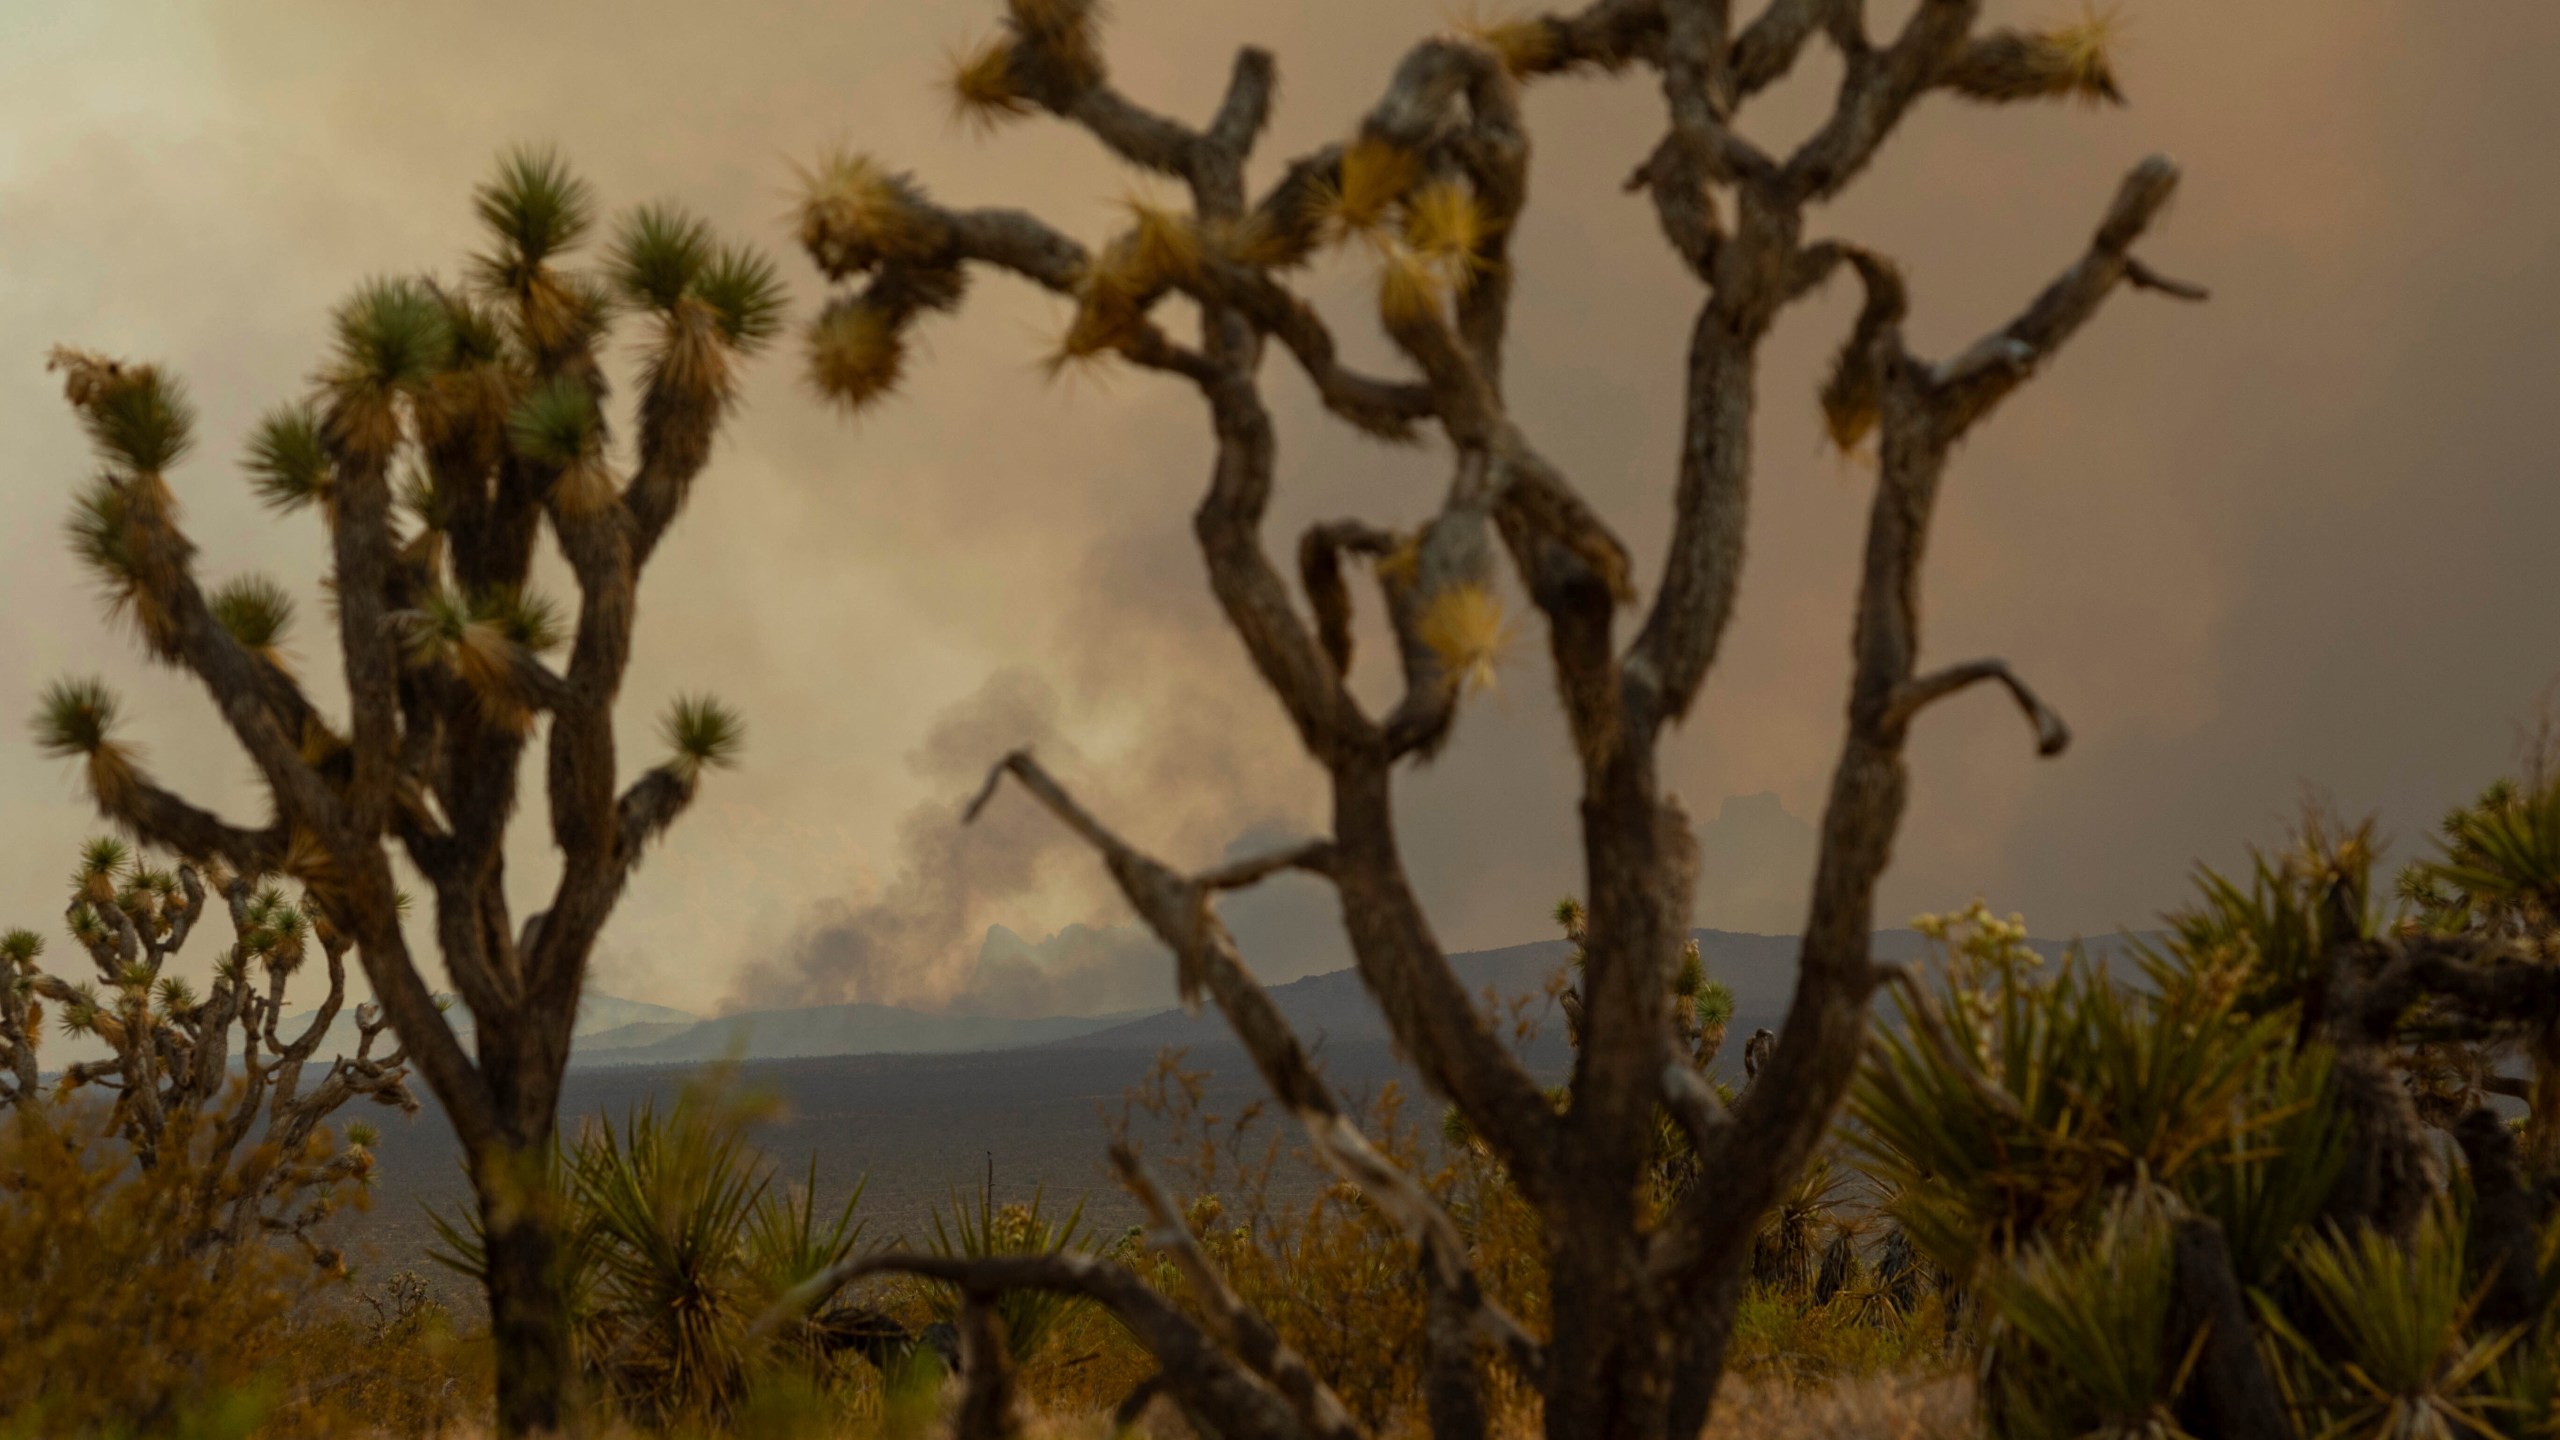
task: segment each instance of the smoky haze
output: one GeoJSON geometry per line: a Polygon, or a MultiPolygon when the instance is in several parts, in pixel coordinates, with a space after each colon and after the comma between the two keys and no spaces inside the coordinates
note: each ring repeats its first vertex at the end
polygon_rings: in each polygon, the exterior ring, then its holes
{"type": "MultiPolygon", "coordinates": [[[[2125,294],[1956,458],[1925,594],[1932,657],[2004,656],[2072,720],[2075,748],[2048,764],[1990,694],[1935,711],[1912,752],[1918,792],[1882,902],[1887,920],[1983,894],[2050,934],[2142,924],[2178,895],[2189,866],[2274,835],[2308,782],[2413,846],[2437,810],[2496,773],[2559,663],[2549,398],[2560,386],[2560,89],[2560,9],[2538,0],[2135,1],[2119,61],[2130,109],[1922,107],[1871,173],[1815,223],[1895,256],[1913,283],[1915,343],[1943,354],[2003,320],[2080,249],[2120,175],[2147,152],[2173,155],[2189,180],[2147,258],[2215,290],[2203,308],[2125,294]]],[[[959,316],[929,320],[903,393],[854,423],[808,398],[787,347],[753,367],[742,413],[648,579],[623,721],[625,766],[653,760],[650,720],[673,692],[708,688],[746,713],[749,751],[650,859],[606,935],[598,986],[693,1009],[875,998],[954,1008],[1118,1008],[1151,960],[1097,871],[1016,794],[964,833],[957,812],[991,759],[1029,742],[1131,837],[1184,864],[1306,833],[1324,817],[1318,781],[1214,612],[1188,530],[1210,454],[1197,407],[1166,383],[1127,373],[1048,379],[1035,364],[1066,318],[1055,301],[989,275],[959,316]],[[985,937],[1070,938],[1028,958],[985,937]]],[[[511,142],[556,142],[615,208],[672,197],[777,254],[805,318],[824,290],[787,241],[791,164],[843,142],[910,169],[952,203],[1025,205],[1092,239],[1141,181],[1047,121],[978,141],[952,125],[935,83],[948,49],[991,24],[986,4],[454,0],[434,7],[137,3],[0,9],[0,425],[13,443],[0,517],[0,724],[57,674],[103,672],[123,687],[154,773],[242,816],[259,802],[207,704],[108,625],[57,538],[85,448],[41,362],[55,340],[166,363],[190,382],[202,413],[198,452],[173,478],[209,579],[265,569],[303,597],[306,669],[321,673],[318,524],[259,512],[235,462],[254,417],[307,382],[333,301],[368,274],[455,269],[474,243],[467,193],[511,142]]],[[[1699,924],[1792,929],[1840,722],[1867,471],[1823,450],[1812,389],[1856,302],[1843,286],[1790,314],[1767,349],[1744,601],[1718,671],[1664,763],[1706,841],[1699,924]]],[[[1518,418],[1651,565],[1664,545],[1693,287],[1620,182],[1663,127],[1658,91],[1632,75],[1539,85],[1509,385],[1518,418]]],[[[1538,938],[1554,897],[1579,887],[1571,764],[1537,637],[1526,636],[1443,757],[1404,782],[1399,822],[1416,881],[1452,949],[1538,938]]],[[[1266,158],[1345,134],[1408,42],[1446,23],[1441,0],[1118,0],[1107,42],[1121,84],[1175,114],[1205,115],[1238,42],[1271,46],[1285,82],[1266,158]]],[[[1282,454],[1273,549],[1320,517],[1410,522],[1437,499],[1446,455],[1346,436],[1274,362],[1282,454]]],[[[66,769],[0,746],[0,924],[52,925],[71,848],[93,824],[66,769]]],[[[1232,905],[1245,952],[1273,979],[1346,963],[1323,891],[1291,881],[1232,905]]],[[[1818,50],[1748,122],[1770,144],[1805,133],[1839,77],[1818,50]]],[[[1309,277],[1355,359],[1390,364],[1348,261],[1309,277]]],[[[527,824],[512,869],[530,906],[551,873],[538,825],[527,824]]],[[[1993,0],[1989,19],[2035,24],[2078,12],[2072,0],[1993,0]]],[[[1361,683],[1383,683],[1373,629],[1361,683]]]]}

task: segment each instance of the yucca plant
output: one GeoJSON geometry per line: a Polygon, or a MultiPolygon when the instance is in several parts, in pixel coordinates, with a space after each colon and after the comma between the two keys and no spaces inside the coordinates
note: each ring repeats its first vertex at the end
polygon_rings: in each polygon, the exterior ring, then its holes
{"type": "MultiPolygon", "coordinates": [[[[1046,1255],[1083,1247],[1083,1203],[1080,1199],[1061,1219],[1045,1213],[1045,1190],[1036,1190],[1028,1201],[997,1201],[991,1184],[980,1184],[973,1198],[954,1191],[947,1209],[934,1213],[931,1250],[937,1257],[978,1259],[1046,1255]]],[[[1070,1293],[1042,1290],[1007,1290],[995,1305],[1011,1360],[1018,1366],[1037,1356],[1065,1320],[1092,1302],[1070,1293]]],[[[928,1289],[936,1320],[955,1324],[962,1308],[962,1297],[955,1287],[939,1284],[928,1289]]]]}
{"type": "Polygon", "coordinates": [[[569,1151],[569,1179],[597,1272],[590,1324],[596,1361],[626,1402],[668,1413],[716,1410],[737,1395],[746,1367],[746,1333],[764,1297],[747,1272],[747,1239],[771,1176],[749,1149],[740,1127],[704,1112],[703,1102],[689,1095],[666,1117],[645,1101],[617,1127],[595,1125],[569,1151]]]}
{"type": "Polygon", "coordinates": [[[1817,1257],[1826,1245],[1826,1231],[1846,1240],[1832,1219],[1852,1178],[1826,1157],[1818,1157],[1804,1169],[1796,1184],[1765,1219],[1754,1244],[1751,1278],[1756,1284],[1796,1297],[1808,1296],[1814,1286],[1817,1257]]]}
{"type": "Polygon", "coordinates": [[[1991,1318],[1983,1395],[1992,1430],[2004,1440],[2189,1440],[2174,1410],[2196,1356],[2196,1347],[2173,1341],[2170,1323],[2174,1281],[2168,1230],[2158,1197],[2134,1192],[2117,1199],[2089,1232],[2039,1239],[1996,1268],[1984,1287],[1991,1318]]]}
{"type": "Polygon", "coordinates": [[[2129,991],[2077,952],[2045,976],[2023,946],[2023,927],[1995,921],[1978,910],[1947,920],[1922,917],[1939,948],[1936,980],[1915,978],[1894,997],[1901,1024],[1879,1034],[1851,1095],[1849,1144],[1877,1181],[1895,1193],[1894,1213],[1923,1252],[1962,1281],[1989,1259],[2083,1224],[2135,1183],[2182,1186],[2201,1171],[2246,1161],[2257,1153],[2265,1131],[2299,1112],[2295,1088],[2282,1083],[2291,1029],[2285,1016],[2248,1016],[2229,1001],[2129,991]]]}
{"type": "Polygon", "coordinates": [[[2444,1440],[2497,1435],[2510,1415],[2496,1385],[2498,1361],[2523,1337],[2516,1331],[2484,1334],[2472,1324],[2480,1296],[2466,1275],[2461,1222],[2447,1205],[2433,1208],[2406,1242],[2372,1231],[2308,1235],[2297,1247],[2291,1269],[2312,1304],[2318,1324],[2261,1306],[2290,1359],[2284,1370],[2297,1407],[2315,1417],[2322,1435],[2395,1440],[2444,1440]]]}
{"type": "MultiPolygon", "coordinates": [[[[657,1424],[723,1417],[746,1395],[753,1380],[786,1359],[804,1366],[824,1360],[805,1313],[770,1317],[772,1308],[806,1281],[845,1261],[861,1244],[860,1185],[831,1216],[816,1206],[814,1157],[805,1185],[780,1187],[773,1163],[754,1145],[748,1131],[771,1107],[736,1090],[730,1076],[719,1072],[688,1084],[669,1108],[643,1100],[617,1124],[597,1120],[556,1152],[552,1190],[562,1205],[562,1273],[556,1278],[574,1321],[579,1365],[622,1410],[657,1424]],[[775,1320],[758,1334],[756,1321],[775,1320]]],[[[438,1261],[474,1279],[483,1276],[488,1256],[479,1214],[433,1215],[441,1243],[438,1261]]]]}

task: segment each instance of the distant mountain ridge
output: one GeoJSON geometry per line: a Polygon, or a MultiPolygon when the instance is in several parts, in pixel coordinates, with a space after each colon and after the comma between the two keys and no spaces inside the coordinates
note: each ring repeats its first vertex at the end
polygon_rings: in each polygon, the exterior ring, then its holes
{"type": "Polygon", "coordinates": [[[859,1054],[942,1054],[1024,1048],[1083,1035],[1123,1023],[1129,1015],[1024,1019],[931,1013],[874,1002],[747,1012],[680,1025],[645,1021],[579,1038],[572,1064],[607,1066],[698,1064],[730,1059],[759,1060],[859,1054]]]}
{"type": "MultiPolygon", "coordinates": [[[[1734,1013],[1719,1070],[1737,1064],[1741,1039],[1759,1027],[1779,1028],[1792,1001],[1800,943],[1799,938],[1703,930],[1694,931],[1709,977],[1733,990],[1734,1013]]],[[[1526,1018],[1547,1017],[1539,1033],[1522,1047],[1533,1067],[1565,1064],[1560,1025],[1542,999],[1549,981],[1570,961],[1570,943],[1555,939],[1450,956],[1452,967],[1470,993],[1499,997],[1488,1013],[1508,1040],[1509,1002],[1528,999],[1526,1018]]],[[[1326,1045],[1371,1045],[1391,1040],[1385,1020],[1353,968],[1268,986],[1268,994],[1302,1040],[1321,1055],[1326,1045]]],[[[1053,1046],[1157,1051],[1168,1046],[1205,1049],[1235,1044],[1222,1017],[1210,1010],[1193,1015],[1172,1009],[1057,1042],[1053,1046]]],[[[2127,945],[2121,938],[2104,937],[2084,942],[2029,940],[2029,945],[2052,962],[2078,942],[2122,976],[2129,970],[2127,945]]],[[[1885,963],[1909,963],[1925,956],[1927,941],[1914,930],[1877,931],[1873,938],[1874,956],[1885,963]]]]}
{"type": "MultiPolygon", "coordinates": [[[[1170,1009],[1101,1015],[1022,1018],[932,1012],[871,1002],[752,1011],[712,1018],[592,991],[583,996],[571,1064],[576,1068],[690,1066],[729,1060],[755,1061],[867,1055],[950,1055],[1060,1046],[1153,1053],[1168,1047],[1209,1049],[1234,1044],[1221,1016],[1170,1009]]],[[[1489,998],[1487,1013],[1509,1039],[1512,1014],[1538,1023],[1537,1035],[1523,1044],[1534,1064],[1562,1063],[1561,1028],[1544,993],[1567,963],[1571,946],[1560,938],[1450,956],[1452,967],[1469,993],[1489,998]]],[[[1734,1035],[1780,1025],[1792,998],[1800,941],[1795,937],[1697,930],[1708,974],[1735,994],[1734,1035]]],[[[1356,969],[1341,969],[1268,986],[1271,997],[1309,1046],[1381,1044],[1391,1036],[1356,969]]],[[[1927,942],[1915,931],[1877,931],[1873,948],[1880,961],[1902,964],[1922,957],[1927,942]]],[[[357,1036],[351,1005],[336,1021],[320,1054],[352,1053],[357,1036]]],[[[2129,969],[2126,941],[2111,936],[2085,943],[2121,975],[2129,969]]],[[[2031,940],[2029,945],[2049,958],[2060,956],[2070,942],[2031,940]]],[[[451,1017],[467,1042],[470,1017],[457,1009],[451,1017]]],[[[280,1028],[291,1033],[299,1017],[288,1017],[280,1028]]]]}

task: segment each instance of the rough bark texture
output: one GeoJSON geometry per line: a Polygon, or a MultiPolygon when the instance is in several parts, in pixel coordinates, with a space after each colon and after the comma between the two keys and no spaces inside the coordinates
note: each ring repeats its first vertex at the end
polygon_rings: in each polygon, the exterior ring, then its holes
{"type": "Polygon", "coordinates": [[[160,472],[184,449],[184,397],[157,371],[65,349],[54,357],[108,467],[74,519],[74,541],[156,656],[202,682],[262,777],[276,818],[262,830],[232,825],[153,786],[107,732],[112,704],[55,706],[44,735],[57,754],[84,756],[99,810],[150,842],[245,875],[291,873],[309,889],[324,923],[353,944],[380,1008],[462,1139],[490,1239],[489,1301],[498,1338],[499,1429],[509,1435],[547,1433],[561,1426],[569,1347],[549,1215],[525,1159],[547,1151],[588,954],[643,850],[687,808],[702,768],[723,762],[736,743],[735,720],[710,705],[680,706],[668,729],[677,753],[616,793],[620,750],[612,719],[626,669],[640,572],[689,494],[733,397],[735,365],[771,333],[779,300],[769,268],[745,252],[723,251],[682,214],[647,211],[627,222],[604,277],[559,268],[593,217],[589,191],[550,155],[518,153],[474,199],[492,233],[468,292],[405,279],[367,285],[337,314],[338,346],[312,397],[271,417],[251,448],[258,485],[280,507],[317,506],[328,529],[336,652],[350,700],[343,723],[321,715],[266,645],[201,591],[160,472]],[[518,805],[518,773],[536,718],[548,718],[543,797],[562,876],[541,910],[519,920],[507,900],[503,842],[518,805]],[[626,482],[610,471],[600,355],[616,307],[649,327],[634,469],[626,482]],[[434,943],[476,1031],[467,1053],[411,953],[390,863],[395,846],[427,881],[434,943]],[[525,588],[546,527],[569,560],[578,592],[565,671],[541,659],[553,623],[525,588]],[[162,444],[153,416],[173,416],[180,443],[162,444]],[[420,477],[395,498],[392,475],[420,477]]]}

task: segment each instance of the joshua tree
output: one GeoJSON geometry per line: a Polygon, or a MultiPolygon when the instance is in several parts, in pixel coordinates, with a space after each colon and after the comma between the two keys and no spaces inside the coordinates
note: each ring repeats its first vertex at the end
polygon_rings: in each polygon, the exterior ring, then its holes
{"type": "Polygon", "coordinates": [[[690,803],[703,769],[730,761],[741,739],[735,715],[711,700],[678,699],[663,729],[673,754],[618,792],[615,711],[631,649],[637,582],[700,475],[732,400],[737,366],[777,330],[782,299],[772,266],[674,207],[643,207],[625,217],[599,273],[561,268],[594,219],[591,192],[551,155],[518,152],[475,197],[489,240],[461,285],[395,278],[367,282],[335,313],[335,344],[308,397],[271,413],[247,447],[252,484],[277,510],[317,509],[329,544],[328,589],[349,709],[335,720],[310,701],[281,648],[292,606],[281,588],[253,577],[202,589],[167,475],[191,442],[191,411],[173,375],[72,350],[54,354],[104,467],[74,508],[71,540],[153,658],[184,667],[204,685],[263,780],[273,815],[256,826],[228,821],[153,784],[113,729],[114,700],[95,682],[57,687],[37,724],[45,748],[81,760],[99,810],[154,845],[243,874],[288,873],[308,887],[323,920],[354,944],[376,1000],[460,1135],[488,1233],[487,1287],[499,1363],[499,1423],[511,1435],[557,1427],[570,1354],[544,1163],[589,951],[644,850],[690,803]],[[512,913],[503,845],[537,720],[545,720],[544,799],[560,877],[535,914],[512,913]],[[474,1055],[445,1021],[402,926],[391,865],[394,846],[426,880],[438,957],[476,1027],[474,1055]],[[646,337],[629,470],[609,450],[603,348],[619,314],[637,319],[646,337]],[[572,572],[579,599],[568,630],[527,585],[546,528],[572,572]],[[566,637],[565,666],[540,658],[566,637]]]}
{"type": "Polygon", "coordinates": [[[251,876],[148,865],[123,842],[102,836],[82,848],[65,921],[98,973],[96,980],[74,983],[40,969],[43,939],[27,929],[0,935],[0,956],[12,970],[0,1007],[0,1058],[14,1077],[0,1101],[21,1108],[39,1099],[37,1051],[46,1000],[57,1006],[64,1031],[93,1036],[109,1046],[111,1057],[62,1067],[59,1092],[97,1085],[115,1092],[111,1123],[146,1168],[159,1163],[166,1143],[185,1143],[202,1175],[191,1242],[238,1246],[260,1232],[287,1235],[311,1247],[324,1264],[336,1255],[311,1243],[309,1230],[334,1212],[343,1184],[370,1176],[366,1127],[350,1125],[344,1150],[320,1127],[331,1115],[360,1096],[414,1113],[403,1054],[374,1055],[387,1024],[376,1005],[358,1006],[356,1053],[330,1057],[316,1084],[304,1088],[305,1073],[344,1007],[350,941],[307,900],[298,906],[251,876]],[[162,972],[193,936],[211,890],[228,906],[235,940],[216,960],[209,994],[201,1001],[184,978],[162,972]],[[297,1035],[280,1034],[286,989],[316,944],[325,960],[329,990],[297,1035]],[[235,1027],[240,1041],[235,1074],[231,1044],[235,1027]]]}
{"type": "MultiPolygon", "coordinates": [[[[1978,29],[1980,0],[1921,0],[1896,35],[1871,35],[1861,0],[1771,0],[1740,25],[1728,0],[1612,0],[1418,43],[1351,134],[1279,166],[1275,184],[1249,193],[1245,168],[1274,100],[1274,61],[1244,49],[1214,115],[1200,126],[1148,110],[1109,81],[1091,0],[1009,0],[1003,30],[953,80],[962,108],[992,124],[1041,110],[1081,125],[1118,159],[1184,187],[1180,210],[1135,206],[1128,229],[1092,250],[1020,210],[953,210],[877,162],[839,158],[811,175],[801,240],[828,277],[853,282],[809,334],[813,378],[848,406],[875,399],[897,378],[914,322],[958,305],[971,266],[1008,270],[1075,302],[1060,359],[1118,359],[1196,387],[1209,412],[1217,456],[1194,526],[1224,615],[1329,785],[1330,835],[1251,862],[1186,874],[1128,845],[1025,753],[998,766],[1099,850],[1130,901],[1177,956],[1182,995],[1216,1002],[1317,1151],[1414,1237],[1435,1311],[1427,1402],[1440,1435],[1481,1432],[1477,1345],[1489,1342],[1541,1395],[1549,1434],[1574,1437],[1695,1435],[1708,1411],[1760,1216],[1795,1183],[1848,1089],[1883,968],[1871,957],[1872,901],[1906,805],[1905,739],[1924,709],[1987,682],[2015,698],[2046,756],[2067,743],[2061,720],[1999,660],[1921,669],[1918,594],[1928,531],[1950,452],[2124,285],[2198,298],[2133,255],[2178,180],[2166,160],[2148,159],[2123,180],[2084,251],[2010,321],[1944,361],[1906,348],[1904,284],[1888,259],[1848,240],[1807,236],[1808,220],[1856,179],[1911,108],[1936,92],[1984,102],[2117,97],[2099,21],[2048,32],[1978,29]],[[1689,820],[1660,784],[1658,745],[1692,707],[1724,636],[1741,576],[1759,346],[1782,309],[1843,275],[1866,297],[1820,395],[1837,442],[1879,441],[1843,744],[1825,813],[1794,1004],[1754,1084],[1729,1110],[1699,1077],[1665,1016],[1688,927],[1697,858],[1689,820]],[[1513,235],[1528,193],[1522,89],[1569,74],[1633,69],[1659,78],[1667,132],[1632,171],[1674,253],[1703,289],[1682,384],[1685,435],[1668,489],[1668,561],[1643,605],[1633,556],[1504,401],[1513,235]],[[1470,1002],[1407,879],[1389,803],[1398,766],[1434,755],[1506,630],[1495,582],[1505,557],[1544,623],[1580,772],[1587,917],[1582,1033],[1566,1105],[1554,1106],[1470,1002]],[[1218,924],[1213,898],[1288,868],[1332,884],[1359,970],[1402,1047],[1544,1217],[1553,1333],[1532,1337],[1482,1296],[1447,1218],[1350,1123],[1218,924]],[[1409,532],[1346,518],[1299,537],[1296,596],[1264,547],[1278,448],[1259,368],[1276,345],[1337,419],[1382,439],[1443,438],[1450,485],[1439,513],[1409,532]],[[1342,363],[1329,322],[1294,290],[1289,272],[1328,244],[1359,243],[1379,262],[1379,314],[1409,374],[1366,375],[1342,363]],[[1791,154],[1768,152],[1735,128],[1735,114],[1817,42],[1846,64],[1833,113],[1791,154]],[[1354,696],[1349,565],[1367,560],[1392,632],[1404,690],[1383,715],[1354,696]],[[1658,1111],[1687,1131],[1711,1177],[1654,1225],[1639,1196],[1658,1111]],[[1172,296],[1199,307],[1198,340],[1177,339],[1157,318],[1172,296]]],[[[1204,1330],[1066,1256],[968,1264],[905,1258],[983,1293],[1015,1284],[1081,1288],[1123,1311],[1163,1361],[1169,1394],[1226,1436],[1353,1433],[1339,1404],[1251,1315],[1211,1302],[1204,1330]]]]}

